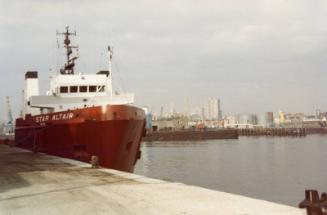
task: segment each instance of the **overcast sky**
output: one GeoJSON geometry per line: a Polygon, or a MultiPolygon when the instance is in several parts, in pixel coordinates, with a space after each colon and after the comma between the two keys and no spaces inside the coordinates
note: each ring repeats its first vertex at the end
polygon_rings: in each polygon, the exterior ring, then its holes
{"type": "MultiPolygon", "coordinates": [[[[142,1],[124,1],[38,0],[18,1],[0,0],[0,112],[4,114],[6,94],[10,96],[14,112],[18,114],[21,103],[21,91],[24,87],[24,75],[27,70],[38,70],[43,94],[48,87],[48,77],[61,66],[63,51],[57,49],[56,30],[63,31],[66,25],[77,31],[77,37],[72,41],[80,46],[80,57],[77,62],[77,71],[87,73],[93,73],[106,68],[106,45],[114,45],[114,60],[115,86],[119,89],[136,93],[136,105],[148,105],[158,112],[162,104],[168,112],[170,103],[174,102],[178,110],[182,111],[185,98],[189,98],[192,107],[200,106],[209,97],[219,97],[222,102],[223,113],[259,113],[267,111],[277,111],[314,113],[316,107],[327,111],[327,0],[228,0],[142,1]]],[[[57,38],[61,44],[62,38],[57,38]]]]}

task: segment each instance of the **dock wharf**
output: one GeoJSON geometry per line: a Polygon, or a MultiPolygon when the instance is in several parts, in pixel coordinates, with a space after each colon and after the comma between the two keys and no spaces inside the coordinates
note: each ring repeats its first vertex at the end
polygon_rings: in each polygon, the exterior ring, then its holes
{"type": "Polygon", "coordinates": [[[238,129],[238,134],[241,136],[296,136],[300,137],[308,135],[307,134],[307,129],[305,128],[243,128],[242,129],[238,129]]]}
{"type": "Polygon", "coordinates": [[[238,139],[238,131],[235,129],[199,129],[195,130],[184,130],[166,131],[162,131],[148,132],[144,138],[143,137],[143,141],[151,142],[152,141],[189,141],[200,140],[221,139],[238,139]]]}
{"type": "Polygon", "coordinates": [[[155,214],[226,214],[230,215],[237,214],[270,215],[275,214],[290,215],[305,215],[305,210],[270,202],[237,195],[183,184],[154,179],[110,169],[98,168],[91,168],[90,164],[72,160],[51,156],[39,153],[36,154],[25,150],[0,144],[0,214],[31,214],[35,215],[82,214],[140,215],[155,214]]]}
{"type": "Polygon", "coordinates": [[[321,127],[323,128],[307,128],[306,130],[308,135],[309,134],[319,134],[326,135],[327,133],[327,128],[325,127],[321,127]]]}

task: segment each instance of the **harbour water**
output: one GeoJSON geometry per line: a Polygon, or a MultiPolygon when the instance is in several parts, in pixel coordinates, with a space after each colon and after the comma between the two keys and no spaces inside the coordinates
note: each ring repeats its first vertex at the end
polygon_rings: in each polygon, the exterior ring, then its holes
{"type": "Polygon", "coordinates": [[[203,187],[247,196],[293,206],[297,206],[300,201],[304,199],[304,190],[309,188],[321,191],[327,191],[327,135],[309,135],[305,137],[241,137],[237,140],[216,140],[200,141],[178,142],[161,142],[143,143],[142,150],[142,158],[139,160],[134,173],[155,178],[184,183],[203,187]]]}

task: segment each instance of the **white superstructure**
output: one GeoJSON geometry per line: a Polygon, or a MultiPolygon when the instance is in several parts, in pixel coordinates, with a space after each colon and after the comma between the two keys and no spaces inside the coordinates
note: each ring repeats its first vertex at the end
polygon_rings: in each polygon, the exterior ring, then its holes
{"type": "Polygon", "coordinates": [[[111,62],[113,52],[110,47],[108,47],[109,61],[109,70],[105,71],[101,71],[95,74],[74,74],[74,69],[76,57],[70,58],[73,46],[69,46],[70,42],[68,35],[77,35],[69,32],[67,27],[65,34],[65,47],[67,50],[67,62],[64,67],[60,72],[60,73],[50,78],[50,88],[46,95],[39,95],[39,88],[38,73],[34,71],[27,72],[25,76],[26,84],[24,99],[24,106],[23,115],[28,114],[34,115],[60,111],[64,111],[70,109],[82,108],[102,105],[115,104],[132,104],[134,101],[134,95],[131,93],[118,93],[113,91],[112,85],[111,62]]]}

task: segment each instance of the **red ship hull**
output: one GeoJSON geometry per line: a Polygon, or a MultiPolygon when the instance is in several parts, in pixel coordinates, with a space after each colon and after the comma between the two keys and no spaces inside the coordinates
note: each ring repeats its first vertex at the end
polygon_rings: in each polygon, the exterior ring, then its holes
{"type": "Polygon", "coordinates": [[[91,156],[98,156],[100,166],[129,172],[133,172],[134,166],[141,155],[140,148],[141,139],[145,134],[145,116],[143,110],[129,105],[108,105],[104,106],[100,106],[66,111],[39,115],[35,116],[26,115],[25,119],[20,118],[16,120],[15,138],[15,145],[19,147],[37,152],[41,152],[62,157],[88,162],[91,160],[91,156]]]}

